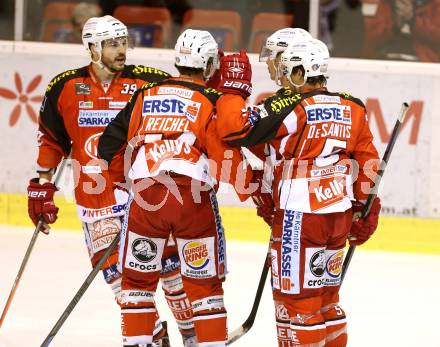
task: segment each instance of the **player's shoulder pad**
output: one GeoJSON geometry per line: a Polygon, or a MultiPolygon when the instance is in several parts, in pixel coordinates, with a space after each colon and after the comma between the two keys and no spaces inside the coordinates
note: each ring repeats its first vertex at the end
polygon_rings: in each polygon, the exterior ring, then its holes
{"type": "Polygon", "coordinates": [[[214,88],[206,87],[201,91],[202,94],[210,100],[213,105],[215,105],[217,101],[223,94],[222,92],[214,88]]]}
{"type": "Polygon", "coordinates": [[[137,96],[141,93],[142,93],[146,90],[150,89],[160,84],[159,82],[148,82],[146,83],[145,83],[134,92],[131,96],[128,102],[128,104],[129,104],[136,100],[137,96]]]}
{"type": "Polygon", "coordinates": [[[49,83],[46,89],[46,93],[51,92],[57,91],[61,91],[61,90],[65,84],[67,82],[72,79],[80,77],[87,77],[88,75],[87,67],[81,67],[83,68],[68,70],[63,72],[54,77],[49,83]]]}
{"type": "Polygon", "coordinates": [[[300,94],[295,92],[288,88],[282,88],[273,95],[268,97],[263,103],[266,110],[269,114],[288,114],[303,100],[303,96],[300,94]]]}
{"type": "Polygon", "coordinates": [[[145,83],[139,88],[137,89],[140,90],[145,90],[150,89],[160,84],[157,82],[147,82],[145,83]]]}
{"type": "Polygon", "coordinates": [[[344,99],[349,100],[357,104],[363,108],[365,108],[365,105],[360,99],[355,97],[350,94],[345,92],[340,92],[342,93],[337,93],[340,97],[344,99]]]}
{"type": "Polygon", "coordinates": [[[167,80],[162,83],[162,84],[166,84],[167,86],[172,85],[176,85],[185,87],[194,91],[198,92],[204,96],[214,105],[215,105],[217,101],[223,94],[222,92],[217,90],[213,88],[208,87],[195,83],[187,81],[173,80],[167,80]]]}
{"type": "Polygon", "coordinates": [[[126,78],[135,78],[143,80],[150,82],[159,82],[172,76],[168,73],[159,69],[142,65],[126,65],[121,77],[126,78]]]}

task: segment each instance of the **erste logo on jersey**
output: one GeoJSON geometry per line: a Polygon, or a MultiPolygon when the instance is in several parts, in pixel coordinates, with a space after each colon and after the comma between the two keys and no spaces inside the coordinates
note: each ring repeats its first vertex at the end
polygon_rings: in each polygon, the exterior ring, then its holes
{"type": "Polygon", "coordinates": [[[117,110],[88,110],[80,109],[78,117],[78,127],[105,127],[114,119],[118,112],[117,110]]]}
{"type": "Polygon", "coordinates": [[[307,115],[307,124],[316,124],[326,122],[333,122],[347,124],[352,124],[351,113],[351,107],[348,105],[326,104],[316,104],[312,105],[305,106],[305,110],[307,115]]]}
{"type": "Polygon", "coordinates": [[[142,112],[143,116],[185,116],[190,122],[195,122],[200,111],[201,103],[188,99],[179,96],[174,94],[173,96],[163,95],[148,96],[144,98],[142,112]]]}

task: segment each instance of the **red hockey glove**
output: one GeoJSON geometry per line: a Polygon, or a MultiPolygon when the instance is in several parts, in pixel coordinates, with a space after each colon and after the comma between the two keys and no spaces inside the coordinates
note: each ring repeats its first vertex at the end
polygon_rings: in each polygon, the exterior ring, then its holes
{"type": "Polygon", "coordinates": [[[263,219],[271,227],[273,222],[274,216],[274,204],[272,196],[270,192],[263,192],[262,186],[263,176],[263,170],[259,171],[254,171],[254,179],[257,184],[258,182],[258,188],[251,196],[257,208],[257,215],[263,219]]]}
{"type": "Polygon", "coordinates": [[[220,90],[224,93],[235,94],[241,95],[245,99],[252,93],[252,85],[251,81],[252,77],[252,68],[245,50],[241,50],[239,54],[235,54],[224,56],[220,59],[220,79],[216,89],[220,90]]]}
{"type": "Polygon", "coordinates": [[[356,246],[360,245],[364,243],[370,238],[377,228],[379,216],[381,208],[380,198],[376,197],[373,201],[370,211],[369,215],[364,219],[360,218],[356,219],[356,215],[358,215],[362,212],[364,204],[358,202],[354,202],[352,209],[354,217],[355,218],[352,224],[349,235],[349,244],[352,246],[356,246]]]}
{"type": "MultiPolygon", "coordinates": [[[[42,218],[45,224],[51,224],[55,222],[57,218],[58,208],[55,204],[53,200],[54,193],[58,190],[54,184],[49,182],[40,185],[38,177],[30,180],[29,185],[27,189],[28,193],[28,212],[29,216],[35,225],[37,225],[40,218],[42,218]]],[[[48,233],[48,228],[43,228],[42,232],[48,233]]]]}

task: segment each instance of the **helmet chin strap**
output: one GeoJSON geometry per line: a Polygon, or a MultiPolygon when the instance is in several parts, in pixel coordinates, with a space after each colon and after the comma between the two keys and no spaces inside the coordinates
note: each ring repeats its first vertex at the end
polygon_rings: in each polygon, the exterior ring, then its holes
{"type": "Polygon", "coordinates": [[[294,87],[299,88],[303,87],[306,83],[307,79],[307,75],[306,72],[303,79],[303,83],[301,84],[297,84],[292,81],[291,76],[292,75],[288,75],[287,78],[290,84],[291,83],[294,87]]]}
{"type": "Polygon", "coordinates": [[[113,75],[117,73],[118,72],[113,69],[112,69],[106,65],[106,64],[102,62],[102,55],[100,51],[98,53],[98,57],[99,57],[97,61],[94,61],[92,58],[92,63],[93,63],[99,66],[100,69],[104,70],[108,73],[112,74],[113,75]]]}
{"type": "Polygon", "coordinates": [[[275,61],[273,60],[271,60],[272,65],[275,72],[275,76],[274,80],[276,84],[276,85],[281,86],[282,86],[281,77],[279,73],[279,69],[278,68],[275,64],[275,61]]]}

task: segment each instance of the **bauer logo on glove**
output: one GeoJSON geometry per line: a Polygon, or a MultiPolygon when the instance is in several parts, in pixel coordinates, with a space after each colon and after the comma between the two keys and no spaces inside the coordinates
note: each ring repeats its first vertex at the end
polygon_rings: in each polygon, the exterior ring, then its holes
{"type": "MultiPolygon", "coordinates": [[[[58,208],[53,201],[54,193],[58,190],[54,184],[49,182],[40,185],[38,177],[30,180],[27,190],[28,192],[28,213],[35,226],[40,219],[46,224],[51,224],[55,222],[57,218],[58,208]]],[[[44,233],[48,228],[43,228],[44,233]]]]}
{"type": "Polygon", "coordinates": [[[224,81],[223,84],[222,88],[230,88],[240,90],[244,91],[243,92],[243,94],[249,94],[249,96],[252,92],[252,86],[249,84],[236,81],[224,81]]]}
{"type": "Polygon", "coordinates": [[[252,92],[252,85],[251,81],[252,75],[252,68],[245,50],[241,50],[239,54],[233,54],[225,56],[220,55],[220,67],[213,79],[210,85],[224,93],[235,94],[241,95],[245,100],[252,92]]]}

